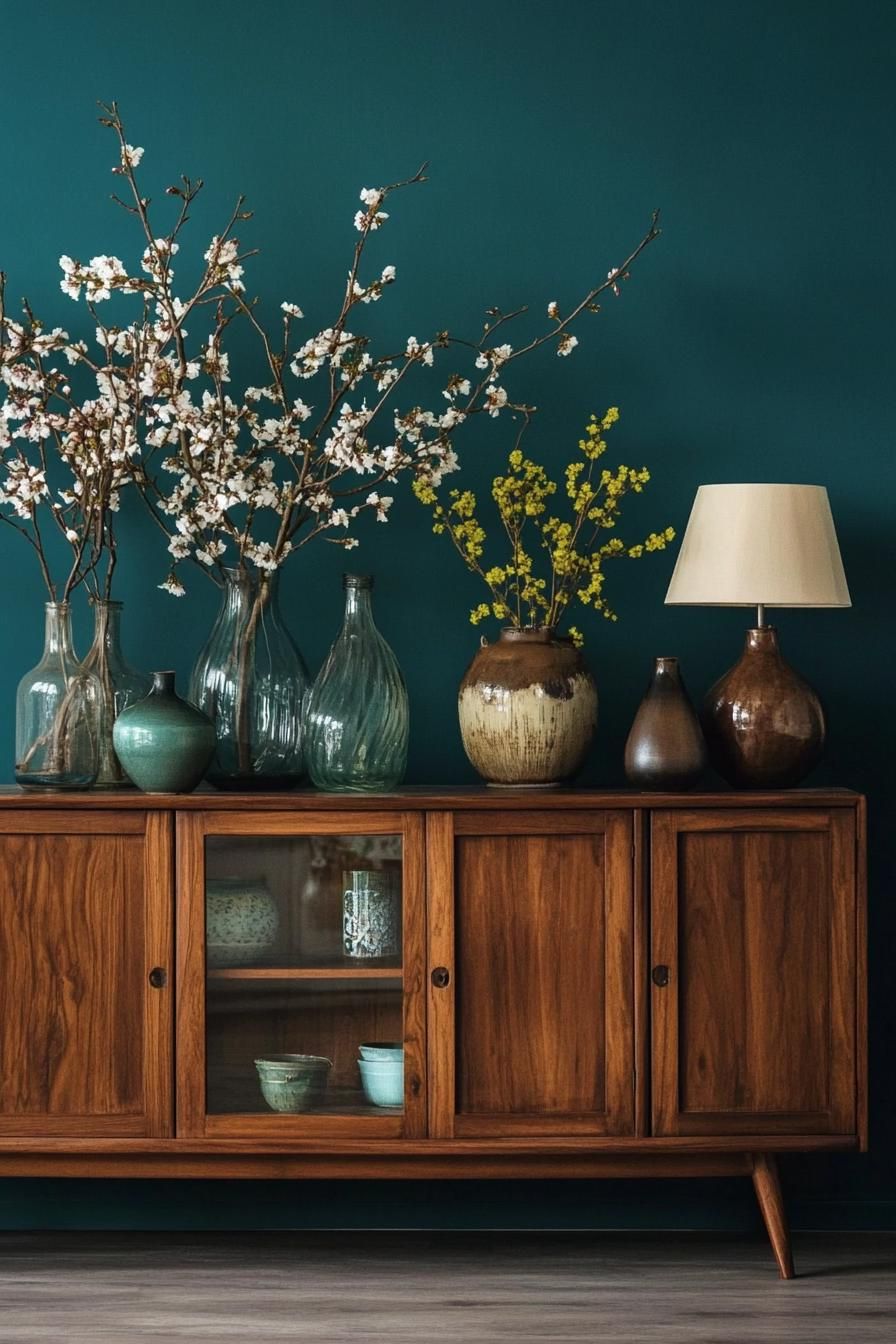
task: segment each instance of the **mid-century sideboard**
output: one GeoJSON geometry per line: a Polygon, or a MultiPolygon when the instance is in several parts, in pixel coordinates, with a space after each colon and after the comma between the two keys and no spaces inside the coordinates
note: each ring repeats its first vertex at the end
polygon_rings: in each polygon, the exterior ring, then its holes
{"type": "Polygon", "coordinates": [[[789,1152],[866,1148],[865,800],[847,791],[657,794],[479,789],[413,790],[374,796],[305,792],[259,795],[3,794],[0,800],[0,1175],[276,1177],[550,1177],[751,1175],[781,1274],[793,1273],[776,1160],[789,1152]],[[206,881],[263,883],[280,909],[277,941],[245,965],[206,964],[206,881]],[[367,962],[343,956],[341,920],[344,869],[401,871],[402,954],[367,962]],[[284,1051],[327,1056],[334,1064],[324,1101],[302,1114],[276,1114],[262,1100],[253,1060],[284,1051]],[[400,1108],[367,1105],[355,1064],[361,1041],[404,1041],[406,1095],[400,1108]]]}

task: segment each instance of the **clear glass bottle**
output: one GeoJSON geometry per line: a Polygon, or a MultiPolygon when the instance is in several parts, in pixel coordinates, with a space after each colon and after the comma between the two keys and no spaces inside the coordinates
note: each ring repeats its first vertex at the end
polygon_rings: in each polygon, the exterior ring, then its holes
{"type": "Polygon", "coordinates": [[[409,731],[409,709],[406,685],[394,655],[374,624],[371,606],[372,576],[345,575],[343,581],[346,597],[344,625],[312,687],[306,707],[305,728],[309,772],[315,787],[335,791],[386,791],[400,783],[406,767],[409,731]]]}
{"type": "Polygon", "coordinates": [[[73,648],[69,603],[50,602],[45,605],[45,642],[41,661],[19,682],[16,705],[16,783],[27,789],[79,789],[91,787],[97,777],[99,757],[100,687],[96,677],[79,663],[73,648]]]}
{"type": "Polygon", "coordinates": [[[218,749],[205,777],[221,789],[277,789],[295,787],[305,775],[302,727],[302,704],[309,682],[307,666],[283,623],[278,604],[278,575],[228,568],[219,613],[208,640],[194,666],[188,698],[215,721],[218,749]]]}
{"type": "Polygon", "coordinates": [[[143,698],[150,692],[151,678],[136,669],[125,660],[120,643],[120,628],[123,606],[121,602],[91,597],[94,614],[94,637],[92,646],[84,660],[83,667],[97,677],[100,687],[99,759],[95,788],[114,788],[131,787],[131,782],[121,765],[114,750],[112,737],[115,720],[122,711],[143,698]]]}

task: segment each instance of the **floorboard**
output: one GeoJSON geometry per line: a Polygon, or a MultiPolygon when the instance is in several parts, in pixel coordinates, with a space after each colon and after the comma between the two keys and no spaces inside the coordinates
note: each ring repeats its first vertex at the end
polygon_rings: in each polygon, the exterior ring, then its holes
{"type": "Polygon", "coordinates": [[[432,1338],[441,1344],[546,1341],[616,1344],[783,1344],[892,1344],[896,1336],[896,1234],[801,1234],[793,1239],[799,1277],[792,1283],[779,1282],[766,1242],[685,1234],[330,1234],[114,1235],[0,1234],[0,1339],[6,1344],[52,1341],[56,1344],[139,1344],[164,1341],[362,1341],[366,1344],[419,1344],[432,1338]]]}

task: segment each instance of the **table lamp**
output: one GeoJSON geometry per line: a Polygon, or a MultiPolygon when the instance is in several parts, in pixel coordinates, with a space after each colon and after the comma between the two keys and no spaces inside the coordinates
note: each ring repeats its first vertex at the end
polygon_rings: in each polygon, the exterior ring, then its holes
{"type": "Polygon", "coordinates": [[[739,787],[787,787],[799,783],[817,763],[824,745],[826,721],[816,691],[781,657],[776,630],[764,620],[767,607],[849,607],[851,603],[826,489],[822,486],[782,484],[719,484],[699,486],[665,601],[671,604],[757,607],[756,627],[748,630],[742,658],[707,692],[700,715],[712,764],[729,783],[739,787]]]}

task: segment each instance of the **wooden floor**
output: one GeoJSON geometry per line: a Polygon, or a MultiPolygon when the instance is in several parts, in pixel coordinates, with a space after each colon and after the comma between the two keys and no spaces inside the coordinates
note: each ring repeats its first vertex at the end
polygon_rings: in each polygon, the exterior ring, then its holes
{"type": "Polygon", "coordinates": [[[326,1234],[249,1234],[194,1237],[84,1234],[0,1235],[0,1340],[16,1344],[34,1341],[140,1344],[144,1341],[362,1341],[366,1344],[445,1342],[598,1341],[602,1344],[751,1344],[755,1341],[801,1344],[892,1344],[896,1337],[896,1235],[796,1235],[794,1242],[799,1277],[790,1284],[777,1280],[768,1244],[687,1234],[511,1235],[326,1234]]]}

